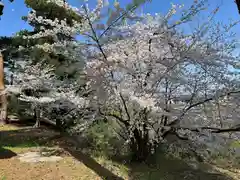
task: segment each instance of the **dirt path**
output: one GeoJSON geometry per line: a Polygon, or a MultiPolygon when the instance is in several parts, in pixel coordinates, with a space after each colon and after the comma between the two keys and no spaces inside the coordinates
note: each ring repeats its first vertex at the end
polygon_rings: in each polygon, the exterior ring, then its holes
{"type": "Polygon", "coordinates": [[[89,179],[96,180],[100,180],[101,178],[95,173],[90,169],[85,166],[84,164],[77,162],[76,163],[73,159],[69,157],[65,157],[64,159],[59,162],[51,162],[29,163],[23,163],[19,161],[16,157],[12,157],[14,158],[0,160],[0,177],[4,177],[8,180],[85,180],[89,179]]]}

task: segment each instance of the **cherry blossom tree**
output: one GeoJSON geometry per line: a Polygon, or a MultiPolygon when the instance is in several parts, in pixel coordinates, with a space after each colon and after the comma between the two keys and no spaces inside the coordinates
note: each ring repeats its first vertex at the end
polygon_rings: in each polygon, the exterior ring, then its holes
{"type": "Polygon", "coordinates": [[[32,111],[36,120],[34,127],[39,127],[41,119],[48,122],[48,123],[59,126],[60,120],[64,122],[67,118],[70,119],[72,115],[75,119],[83,117],[83,115],[88,116],[90,122],[91,116],[88,101],[84,96],[88,96],[87,86],[83,87],[82,85],[75,83],[59,80],[54,73],[54,67],[43,68],[41,64],[38,64],[34,66],[31,63],[27,64],[22,61],[22,69],[20,69],[15,73],[14,84],[7,86],[6,90],[8,94],[12,94],[18,97],[19,101],[24,102],[30,103],[32,111]],[[53,118],[52,113],[56,113],[59,117],[62,112],[58,111],[61,109],[65,112],[61,117],[61,119],[53,118]],[[54,109],[57,109],[57,112],[54,112],[54,109]],[[80,112],[84,113],[80,115],[80,112]],[[48,119],[46,118],[51,117],[48,119]]]}
{"type": "MultiPolygon", "coordinates": [[[[73,21],[71,27],[65,20],[49,19],[38,16],[34,9],[28,16],[26,20],[43,25],[37,34],[22,36],[26,39],[36,39],[48,36],[58,39],[53,43],[38,44],[34,46],[48,52],[55,52],[78,59],[80,57],[86,62],[84,73],[87,80],[87,85],[91,90],[91,94],[85,98],[78,96],[75,92],[66,90],[73,88],[71,83],[67,83],[67,88],[61,83],[57,88],[57,81],[53,79],[50,93],[48,93],[48,97],[61,96],[65,95],[68,100],[73,102],[78,98],[77,109],[83,111],[79,103],[86,109],[90,107],[101,116],[117,122],[120,130],[119,135],[126,140],[133,153],[133,160],[144,161],[151,152],[155,152],[156,148],[171,135],[175,136],[181,139],[188,139],[194,141],[201,141],[201,134],[217,133],[229,131],[239,130],[237,126],[231,127],[239,122],[237,98],[239,93],[239,75],[231,72],[229,67],[236,67],[239,62],[238,58],[233,55],[233,51],[236,44],[231,33],[231,29],[236,23],[225,26],[215,25],[213,20],[218,9],[212,12],[206,21],[193,31],[188,34],[179,31],[183,26],[188,23],[200,12],[204,9],[204,1],[195,1],[190,8],[182,12],[182,17],[177,21],[172,22],[172,17],[181,6],[173,4],[167,15],[144,15],[140,17],[133,13],[137,6],[133,4],[126,9],[122,8],[118,2],[114,3],[115,11],[105,24],[100,22],[101,18],[101,11],[104,6],[104,1],[99,0],[96,7],[91,10],[86,4],[77,9],[59,1],[54,1],[57,5],[70,8],[84,18],[82,22],[73,21]],[[83,42],[72,39],[59,39],[58,34],[74,37],[76,35],[81,35],[89,41],[83,42]],[[228,113],[233,115],[235,122],[230,122],[228,113]],[[229,105],[229,111],[225,107],[229,105]],[[226,110],[223,115],[222,109],[226,110]]],[[[42,73],[44,83],[48,82],[46,73],[42,73]]],[[[80,130],[92,121],[85,121],[84,125],[80,124],[80,130]]],[[[97,114],[91,113],[91,119],[95,118],[97,114]]],[[[36,71],[30,70],[29,74],[36,71]]],[[[38,98],[37,103],[42,100],[38,98]]]]}
{"type": "MultiPolygon", "coordinates": [[[[88,21],[84,21],[86,18],[90,18],[92,22],[98,21],[100,17],[100,12],[104,5],[104,1],[99,0],[96,7],[92,10],[89,9],[86,3],[82,8],[78,9],[71,6],[65,2],[61,1],[43,1],[46,5],[49,3],[65,9],[66,11],[70,11],[74,13],[77,17],[82,17],[83,21],[78,21],[73,18],[70,24],[68,18],[65,19],[61,17],[61,19],[54,18],[50,17],[41,16],[39,12],[34,10],[34,6],[39,11],[39,6],[31,5],[32,1],[28,1],[32,8],[33,8],[25,19],[29,24],[35,24],[35,29],[39,29],[33,33],[18,33],[16,38],[22,38],[24,42],[29,40],[29,42],[40,39],[49,38],[53,39],[55,41],[44,41],[44,43],[37,43],[33,45],[29,43],[19,46],[19,50],[25,54],[36,49],[40,49],[49,54],[53,53],[62,55],[74,61],[84,58],[84,52],[86,49],[86,44],[77,42],[74,37],[80,34],[87,36],[86,32],[88,32],[91,27],[88,21]],[[88,13],[85,17],[85,9],[88,13]],[[64,36],[69,38],[60,38],[64,36]]],[[[40,87],[44,88],[46,87],[51,88],[47,90],[55,93],[56,96],[56,90],[52,90],[57,88],[61,93],[58,93],[58,96],[65,97],[72,103],[74,99],[78,99],[76,93],[72,93],[77,90],[76,88],[66,92],[66,88],[73,84],[79,83],[78,81],[74,82],[61,82],[61,86],[56,87],[57,80],[52,80],[48,83],[54,86],[47,86],[40,83],[44,82],[44,75],[47,83],[49,78],[46,72],[41,68],[37,70],[37,67],[41,67],[45,63],[43,59],[36,65],[29,63],[34,60],[30,59],[27,66],[23,67],[26,71],[25,74],[25,78],[29,76],[29,77],[33,76],[39,83],[35,84],[29,88],[34,90],[35,92],[40,90],[40,87]],[[70,100],[69,98],[73,98],[70,100]]],[[[45,105],[43,106],[49,105],[50,102],[46,101],[45,103],[41,101],[43,97],[28,97],[21,95],[22,100],[31,102],[36,107],[39,107],[39,102],[45,105]]],[[[117,15],[128,14],[118,7],[116,4],[117,13],[113,14],[110,18],[118,18],[117,15]]],[[[139,4],[145,2],[143,1],[140,2],[136,1],[130,7],[130,11],[134,10],[139,4]]],[[[26,84],[31,85],[26,82],[30,82],[34,80],[25,79],[24,82],[22,79],[20,84],[26,84]]],[[[81,108],[75,107],[75,112],[81,108]]],[[[113,19],[108,22],[115,21],[113,19]]],[[[83,94],[87,95],[87,91],[83,94]]],[[[19,74],[17,75],[18,79],[19,79],[19,74]]],[[[50,100],[55,102],[56,100],[50,100]]],[[[36,124],[39,125],[38,121],[36,124]]],[[[84,103],[85,101],[81,102],[84,103]]],[[[38,109],[40,108],[33,108],[38,109]]]]}
{"type": "MultiPolygon", "coordinates": [[[[96,34],[94,28],[91,29],[94,36],[94,40],[99,51],[91,49],[88,51],[89,55],[86,71],[91,78],[91,85],[96,91],[96,97],[99,101],[100,113],[103,116],[115,119],[119,124],[122,130],[121,136],[129,143],[131,149],[134,154],[133,159],[139,161],[144,160],[150,153],[155,151],[157,146],[166,138],[170,135],[174,135],[181,139],[196,139],[198,136],[191,134],[197,131],[203,133],[203,130],[211,130],[216,133],[234,130],[226,119],[223,125],[219,126],[220,120],[209,116],[210,114],[204,112],[204,108],[209,107],[208,104],[219,106],[223,98],[232,96],[240,93],[239,88],[239,81],[229,69],[229,66],[235,66],[239,61],[232,53],[235,41],[231,41],[231,31],[232,24],[223,28],[209,24],[216,13],[217,9],[209,16],[208,23],[203,23],[196,31],[191,34],[186,35],[178,31],[177,27],[188,22],[204,6],[200,3],[196,3],[190,9],[186,15],[180,20],[170,25],[168,20],[176,11],[177,6],[173,5],[169,12],[164,16],[158,15],[154,16],[148,15],[144,16],[142,21],[128,25],[119,26],[115,27],[108,32],[105,43],[101,43],[101,39],[96,34]],[[217,29],[219,33],[215,33],[217,29]]],[[[235,121],[239,121],[238,112],[235,112],[235,121]]],[[[223,119],[219,113],[217,117],[223,119]]],[[[237,106],[236,102],[230,101],[237,106]]],[[[88,18],[90,25],[92,21],[88,18]]],[[[235,130],[239,130],[238,126],[235,130]]]]}
{"type": "MultiPolygon", "coordinates": [[[[20,95],[19,100],[28,102],[32,105],[35,112],[36,120],[36,127],[40,126],[40,114],[42,113],[42,109],[47,106],[50,114],[53,109],[65,109],[67,108],[72,111],[67,113],[68,116],[61,118],[69,118],[69,114],[76,114],[81,110],[83,112],[87,112],[87,110],[82,110],[82,108],[87,106],[87,101],[80,97],[79,92],[82,85],[80,81],[84,79],[80,77],[74,82],[69,79],[60,80],[52,70],[56,69],[56,67],[51,67],[51,71],[49,71],[49,64],[51,63],[46,62],[43,54],[54,54],[64,56],[68,58],[69,62],[73,63],[81,70],[80,64],[76,64],[76,60],[82,57],[82,50],[79,50],[82,46],[77,43],[74,39],[78,32],[77,30],[82,27],[82,25],[78,18],[70,18],[64,19],[64,16],[59,19],[53,18],[54,14],[48,19],[44,16],[40,16],[41,11],[39,10],[42,6],[31,1],[26,1],[28,4],[37,9],[37,12],[33,9],[25,19],[38,30],[33,33],[23,32],[17,33],[15,39],[22,39],[19,44],[18,53],[21,53],[21,57],[15,57],[16,64],[22,64],[17,73],[16,71],[14,84],[18,86],[8,86],[7,91],[20,95]],[[38,57],[32,57],[31,53],[39,49],[41,52],[38,57]],[[38,60],[38,63],[34,62],[34,58],[38,60]],[[75,21],[70,23],[69,19],[75,21]]],[[[72,13],[70,17],[81,17],[81,12],[76,8],[72,7],[63,1],[41,1],[42,5],[49,7],[50,5],[54,5],[55,9],[59,8],[63,8],[65,13],[70,16],[67,12],[72,13]]],[[[102,1],[99,1],[96,8],[92,13],[94,16],[102,5],[102,1]]],[[[86,97],[87,89],[84,94],[86,97]]],[[[57,125],[59,122],[57,119],[57,125]]]]}

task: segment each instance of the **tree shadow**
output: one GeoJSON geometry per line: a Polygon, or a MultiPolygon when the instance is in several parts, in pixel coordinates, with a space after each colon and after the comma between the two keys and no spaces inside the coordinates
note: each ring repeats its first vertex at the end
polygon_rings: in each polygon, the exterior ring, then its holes
{"type": "Polygon", "coordinates": [[[17,154],[10,150],[6,149],[2,147],[0,147],[0,159],[9,159],[15,156],[17,156],[17,154]]]}
{"type": "MultiPolygon", "coordinates": [[[[216,170],[210,165],[202,163],[196,163],[192,165],[188,162],[172,157],[168,156],[160,151],[159,154],[157,154],[150,159],[148,163],[134,163],[126,162],[128,157],[118,157],[117,153],[115,157],[109,156],[108,158],[120,165],[123,165],[127,167],[129,180],[189,180],[233,180],[233,178],[216,170]]],[[[85,145],[75,137],[70,136],[66,136],[66,134],[61,134],[47,127],[35,128],[28,127],[24,128],[22,124],[19,126],[23,129],[0,131],[0,147],[4,147],[8,146],[13,147],[30,147],[45,146],[50,147],[56,145],[63,149],[67,152],[73,157],[82,163],[97,174],[103,179],[110,180],[124,180],[115,174],[92,158],[89,153],[83,153],[82,148],[85,145]]],[[[11,154],[11,152],[3,151],[6,149],[2,148],[0,150],[0,154],[7,158],[12,157],[17,154],[11,154]]]]}
{"type": "MultiPolygon", "coordinates": [[[[158,153],[150,157],[146,163],[131,163],[130,160],[131,158],[129,154],[120,153],[121,149],[121,142],[113,138],[107,139],[112,143],[107,143],[109,146],[118,147],[117,153],[108,152],[110,153],[105,152],[101,155],[105,156],[106,154],[106,159],[109,159],[119,165],[124,165],[128,170],[128,174],[129,180],[189,180],[233,180],[233,178],[228,175],[218,171],[214,166],[207,163],[197,161],[195,156],[195,161],[188,161],[168,155],[159,149],[158,153]]],[[[92,148],[92,146],[85,147],[86,141],[84,137],[79,139],[75,138],[75,142],[77,141],[79,142],[73,146],[79,146],[80,145],[79,149],[84,149],[88,148],[88,150],[92,148]]],[[[91,154],[92,152],[90,151],[86,154],[91,154]]],[[[84,156],[85,154],[79,155],[84,156]]]]}
{"type": "MultiPolygon", "coordinates": [[[[77,160],[81,162],[90,169],[92,170],[102,178],[108,180],[124,180],[120,177],[119,177],[106,168],[100,164],[98,162],[88,155],[76,149],[77,145],[72,143],[74,142],[70,140],[70,138],[60,134],[60,133],[46,127],[36,128],[28,127],[24,127],[22,123],[20,124],[14,124],[21,128],[22,129],[12,130],[8,130],[0,131],[0,146],[15,147],[21,148],[24,147],[31,147],[48,146],[46,147],[58,146],[69,153],[69,154],[77,160]]],[[[0,148],[0,152],[1,154],[1,150],[0,148]]],[[[3,152],[3,154],[7,154],[5,153],[3,152]]],[[[16,155],[15,152],[14,155],[16,155]]]]}
{"type": "Polygon", "coordinates": [[[79,141],[79,139],[75,136],[70,136],[66,134],[61,134],[66,138],[64,139],[68,142],[67,147],[65,142],[61,144],[59,144],[59,146],[69,153],[73,157],[77,160],[81,162],[86,166],[92,170],[102,178],[102,179],[107,180],[124,180],[123,178],[118,176],[109,170],[99,163],[94,159],[91,156],[88,152],[86,153],[83,152],[83,148],[85,145],[86,144],[82,142],[84,141],[79,141]]]}
{"type": "MultiPolygon", "coordinates": [[[[131,159],[130,154],[123,154],[118,151],[117,155],[112,153],[113,152],[108,153],[104,152],[104,155],[107,155],[106,159],[110,159],[111,161],[115,162],[120,165],[124,165],[128,170],[128,174],[129,180],[188,180],[233,180],[233,178],[223,173],[218,171],[214,166],[207,163],[197,161],[198,157],[192,157],[192,159],[195,158],[195,161],[189,161],[174,157],[166,154],[163,150],[159,149],[157,154],[153,155],[148,159],[146,163],[131,163],[130,160],[131,159]]],[[[107,143],[110,146],[117,147],[121,149],[121,141],[117,141],[117,139],[111,138],[113,139],[108,139],[111,144],[107,143]],[[113,145],[117,144],[118,146],[113,145]]],[[[78,144],[82,144],[80,148],[83,148],[83,143],[79,142],[78,144]]],[[[84,142],[84,140],[81,141],[84,142]]]]}
{"type": "Polygon", "coordinates": [[[107,169],[97,162],[92,158],[88,155],[79,151],[75,151],[69,148],[65,148],[72,156],[81,162],[86,166],[91,169],[96,173],[102,178],[105,180],[124,180],[123,178],[119,177],[107,169]]]}
{"type": "Polygon", "coordinates": [[[130,180],[157,180],[161,179],[174,180],[234,180],[233,178],[214,169],[211,165],[205,163],[201,163],[197,162],[191,163],[172,157],[168,157],[163,154],[156,158],[154,163],[150,164],[133,164],[129,165],[129,169],[131,169],[129,173],[130,180]]]}
{"type": "Polygon", "coordinates": [[[21,125],[20,124],[21,129],[5,130],[0,131],[0,146],[5,147],[16,147],[20,148],[29,147],[37,147],[43,145],[45,145],[49,139],[53,138],[60,133],[52,132],[49,131],[45,128],[40,128],[24,127],[21,125]]]}

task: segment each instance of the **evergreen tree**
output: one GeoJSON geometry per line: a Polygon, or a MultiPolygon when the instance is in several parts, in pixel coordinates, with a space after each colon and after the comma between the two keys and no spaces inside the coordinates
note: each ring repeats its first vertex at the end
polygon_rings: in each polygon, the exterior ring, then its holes
{"type": "MultiPolygon", "coordinates": [[[[61,23],[61,19],[62,20],[66,19],[67,26],[72,27],[74,21],[81,23],[82,17],[71,8],[68,8],[68,4],[63,1],[62,0],[62,4],[57,4],[54,2],[50,2],[46,0],[41,0],[37,1],[33,0],[25,0],[25,5],[33,10],[30,11],[35,11],[37,18],[41,16],[45,19],[49,19],[53,20],[58,19],[57,23],[61,23]]],[[[66,78],[71,78],[76,77],[76,73],[82,71],[78,68],[82,66],[79,59],[75,59],[66,55],[58,53],[50,52],[46,52],[40,48],[36,47],[31,50],[30,55],[32,57],[33,63],[38,63],[40,60],[44,64],[50,64],[56,66],[56,74],[62,79],[66,78]]],[[[28,40],[24,45],[26,47],[33,47],[36,45],[41,45],[45,43],[52,44],[59,42],[70,41],[75,41],[75,37],[71,35],[67,36],[67,35],[63,33],[59,33],[54,36],[46,36],[35,39],[28,40]]],[[[23,31],[18,33],[18,36],[24,36],[32,35],[40,33],[42,28],[51,30],[54,27],[44,24],[40,23],[33,19],[29,21],[28,17],[24,15],[23,20],[27,21],[33,28],[33,31],[23,31]]]]}
{"type": "MultiPolygon", "coordinates": [[[[1,1],[1,0],[0,1],[0,17],[3,15],[4,5],[1,1]]],[[[8,1],[13,2],[15,0],[10,0],[8,1]]]]}

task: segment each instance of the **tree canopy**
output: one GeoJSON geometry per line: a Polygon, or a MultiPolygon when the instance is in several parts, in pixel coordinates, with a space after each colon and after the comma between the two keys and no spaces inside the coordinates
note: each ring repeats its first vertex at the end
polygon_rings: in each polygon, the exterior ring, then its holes
{"type": "Polygon", "coordinates": [[[20,101],[29,103],[34,110],[36,121],[36,126],[39,126],[41,117],[46,118],[71,133],[81,133],[98,122],[103,120],[114,124],[117,134],[121,137],[132,154],[132,161],[144,161],[172,136],[176,137],[181,140],[191,141],[195,146],[208,145],[207,141],[213,137],[226,138],[223,134],[227,132],[235,133],[237,138],[239,138],[240,111],[239,106],[240,98],[239,57],[234,54],[238,43],[231,30],[237,23],[223,25],[214,21],[218,7],[211,12],[208,17],[198,24],[194,30],[188,33],[182,31],[183,26],[192,22],[194,18],[201,13],[205,13],[206,1],[195,1],[188,9],[181,5],[173,4],[166,14],[138,14],[135,10],[142,4],[149,1],[136,0],[124,7],[116,0],[111,8],[102,0],[98,0],[95,8],[89,8],[85,1],[80,8],[76,9],[64,1],[26,0],[26,5],[32,10],[22,19],[33,27],[33,31],[22,30],[12,37],[4,37],[0,39],[1,49],[5,49],[6,62],[14,62],[17,66],[14,78],[14,83],[17,87],[10,85],[8,91],[15,94],[20,101]],[[174,17],[176,13],[180,13],[180,18],[174,17]],[[106,16],[103,12],[108,12],[106,16]]]}

